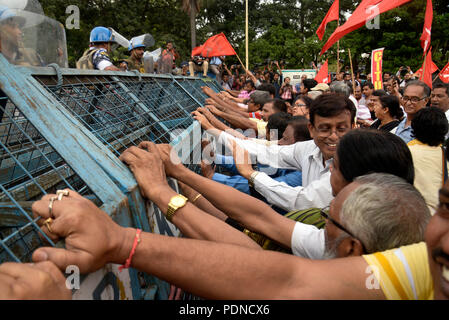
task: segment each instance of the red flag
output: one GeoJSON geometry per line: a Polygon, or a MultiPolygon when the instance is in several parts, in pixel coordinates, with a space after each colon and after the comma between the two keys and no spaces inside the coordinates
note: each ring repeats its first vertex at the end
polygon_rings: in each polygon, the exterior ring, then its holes
{"type": "Polygon", "coordinates": [[[445,83],[449,83],[449,62],[443,69],[440,73],[439,76],[440,79],[445,83]]]}
{"type": "Polygon", "coordinates": [[[220,34],[213,36],[206,41],[203,45],[200,55],[206,58],[220,56],[227,56],[236,55],[236,52],[228,41],[224,33],[220,33],[220,34]]]}
{"type": "MultiPolygon", "coordinates": [[[[430,58],[430,69],[429,66],[427,59],[426,62],[426,74],[429,69],[432,74],[440,69],[438,67],[430,58]]],[[[415,74],[417,77],[421,78],[422,76],[422,75],[424,64],[423,65],[415,74]]],[[[431,56],[431,52],[429,51],[427,58],[430,56],[431,56]]]]}
{"type": "Polygon", "coordinates": [[[433,9],[432,0],[427,0],[427,5],[426,9],[424,26],[422,35],[420,39],[421,41],[421,45],[424,51],[424,53],[426,53],[430,46],[431,40],[431,34],[433,15],[433,9]]]}
{"type": "Polygon", "coordinates": [[[329,83],[330,81],[330,79],[328,69],[328,60],[326,60],[326,61],[319,71],[315,78],[315,80],[319,83],[329,83]]]}
{"type": "Polygon", "coordinates": [[[319,39],[322,40],[323,37],[325,33],[326,26],[329,22],[337,20],[339,20],[339,0],[335,0],[334,2],[327,13],[321,24],[317,30],[316,33],[319,39]]]}
{"type": "Polygon", "coordinates": [[[195,47],[192,51],[192,57],[199,56],[201,55],[201,52],[203,48],[202,44],[201,46],[195,47]]]}
{"type": "Polygon", "coordinates": [[[349,33],[363,26],[365,23],[379,14],[386,12],[406,3],[410,2],[412,0],[363,0],[353,13],[349,18],[346,23],[336,29],[322,49],[320,55],[324,54],[331,46],[344,36],[349,33]]]}
{"type": "Polygon", "coordinates": [[[431,47],[428,53],[427,53],[425,61],[421,69],[420,68],[421,73],[423,68],[424,74],[420,76],[421,81],[425,82],[432,90],[432,74],[438,70],[440,69],[433,63],[432,58],[431,47]]]}

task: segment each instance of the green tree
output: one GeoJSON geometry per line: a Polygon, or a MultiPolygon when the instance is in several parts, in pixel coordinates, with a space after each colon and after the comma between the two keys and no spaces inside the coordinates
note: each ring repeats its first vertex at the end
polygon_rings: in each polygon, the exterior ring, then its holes
{"type": "MultiPolygon", "coordinates": [[[[188,17],[182,9],[182,3],[189,0],[54,0],[41,0],[42,7],[47,15],[65,24],[66,17],[65,8],[69,5],[76,5],[80,8],[81,20],[80,30],[66,30],[69,55],[69,62],[72,67],[88,45],[90,29],[98,25],[112,27],[128,38],[145,33],[151,33],[156,41],[155,48],[162,46],[168,41],[173,41],[184,60],[190,57],[192,43],[191,35],[192,29],[196,30],[197,44],[203,43],[210,36],[223,31],[241,58],[245,57],[245,0],[229,0],[203,1],[203,10],[196,12],[196,28],[191,28],[188,17]]],[[[328,58],[331,70],[336,69],[336,44],[325,55],[319,56],[321,48],[337,26],[337,22],[330,22],[323,41],[319,41],[315,33],[318,27],[334,0],[319,1],[311,0],[275,0],[269,1],[249,0],[249,12],[250,28],[249,37],[250,65],[262,63],[267,59],[277,60],[286,59],[289,68],[302,68],[309,67],[311,62],[323,62],[328,58]]],[[[355,69],[364,69],[369,72],[369,59],[362,60],[361,53],[370,53],[375,48],[385,47],[384,69],[394,71],[402,65],[410,65],[414,71],[421,66],[423,59],[419,38],[422,31],[426,0],[415,0],[407,4],[380,16],[381,26],[379,30],[368,30],[365,26],[341,38],[341,48],[346,50],[341,57],[345,66],[349,64],[347,48],[351,49],[355,69]]],[[[449,59],[449,45],[447,35],[449,27],[449,3],[445,0],[433,0],[434,8],[434,18],[432,32],[433,60],[441,69],[449,59]]],[[[340,0],[341,25],[361,0],[340,0]]],[[[237,62],[237,58],[229,57],[231,63],[237,62]]],[[[126,50],[122,49],[120,55],[126,54],[126,50]]]]}
{"type": "Polygon", "coordinates": [[[202,0],[182,0],[182,7],[183,11],[189,14],[190,18],[191,41],[191,47],[192,49],[197,46],[196,41],[196,16],[199,11],[200,11],[201,5],[202,0]]]}

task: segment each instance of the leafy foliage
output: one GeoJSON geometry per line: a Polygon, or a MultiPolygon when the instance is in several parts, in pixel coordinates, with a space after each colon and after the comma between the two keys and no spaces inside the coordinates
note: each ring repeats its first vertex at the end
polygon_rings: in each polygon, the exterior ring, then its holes
{"type": "MultiPolygon", "coordinates": [[[[67,5],[76,5],[80,8],[81,20],[80,30],[66,30],[70,65],[74,66],[76,61],[87,47],[90,30],[94,27],[100,25],[112,27],[127,38],[149,32],[155,37],[156,43],[153,49],[164,45],[166,41],[173,41],[183,60],[188,60],[191,48],[189,14],[183,11],[183,0],[40,0],[45,13],[64,24],[68,16],[65,12],[67,5]]],[[[309,68],[311,62],[322,62],[328,58],[331,70],[336,66],[336,44],[323,57],[319,56],[320,49],[336,27],[336,22],[329,23],[323,41],[319,41],[315,32],[330,7],[332,0],[323,1],[307,0],[277,0],[267,1],[249,0],[249,18],[250,22],[249,43],[250,65],[264,63],[266,59],[287,61],[287,68],[309,68]]],[[[384,69],[394,71],[404,64],[416,70],[422,65],[423,57],[419,39],[423,28],[426,0],[416,0],[380,16],[380,30],[369,30],[364,27],[345,36],[340,42],[341,49],[351,49],[355,69],[369,70],[369,59],[361,59],[361,53],[368,53],[377,48],[385,47],[384,69]]],[[[241,0],[204,0],[196,18],[197,38],[200,44],[214,34],[224,32],[241,58],[245,59],[245,3],[241,0]]],[[[433,60],[441,69],[449,59],[449,42],[446,35],[449,28],[449,5],[447,0],[434,0],[434,17],[432,33],[433,60]]],[[[361,1],[350,0],[340,0],[341,24],[361,1]]],[[[347,50],[340,55],[344,65],[349,65],[347,50]]],[[[126,50],[122,49],[116,53],[116,59],[126,55],[126,50]]],[[[236,57],[229,57],[229,63],[238,63],[236,57]]]]}

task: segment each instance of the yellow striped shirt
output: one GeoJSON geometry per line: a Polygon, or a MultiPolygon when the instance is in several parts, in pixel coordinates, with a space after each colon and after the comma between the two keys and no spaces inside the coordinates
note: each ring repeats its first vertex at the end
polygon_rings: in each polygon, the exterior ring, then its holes
{"type": "Polygon", "coordinates": [[[382,290],[388,300],[433,300],[433,283],[428,261],[427,248],[425,242],[411,245],[378,253],[363,256],[374,272],[382,290]]]}

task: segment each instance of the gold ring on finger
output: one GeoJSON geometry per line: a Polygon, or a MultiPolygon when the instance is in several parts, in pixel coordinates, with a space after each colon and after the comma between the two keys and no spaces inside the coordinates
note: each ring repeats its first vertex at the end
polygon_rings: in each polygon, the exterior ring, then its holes
{"type": "Polygon", "coordinates": [[[53,205],[54,201],[58,199],[57,197],[52,197],[50,198],[49,207],[49,212],[50,218],[55,218],[53,214],[53,205]]]}
{"type": "Polygon", "coordinates": [[[51,218],[47,218],[49,219],[45,220],[44,225],[46,226],[50,233],[54,233],[53,232],[51,228],[51,224],[54,220],[51,218]]]}

